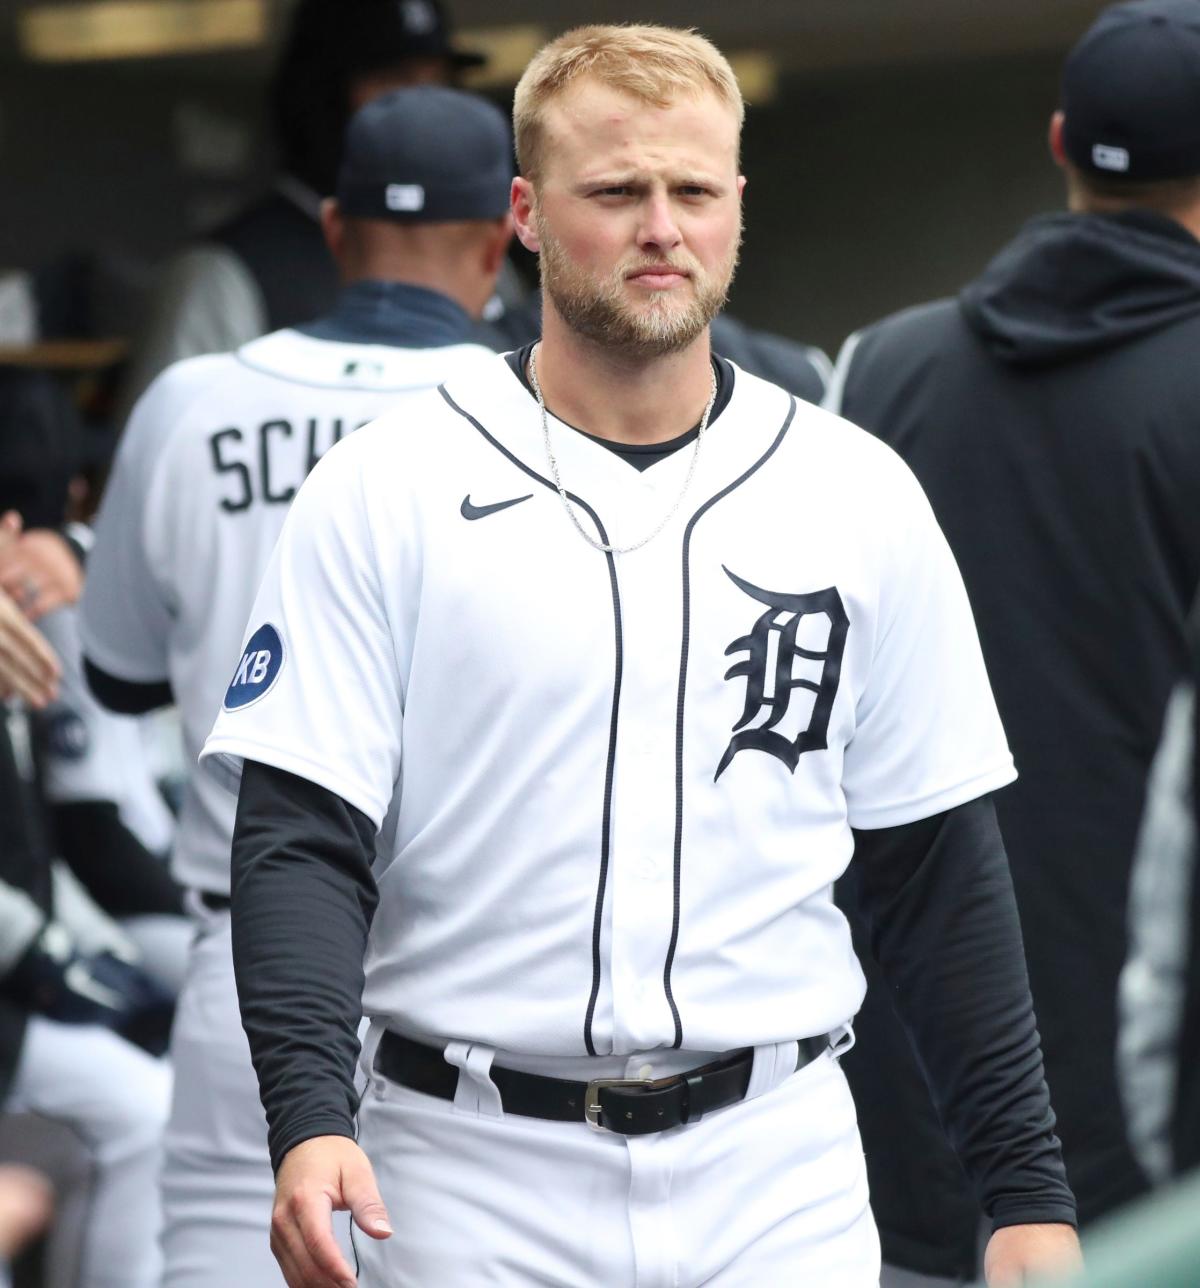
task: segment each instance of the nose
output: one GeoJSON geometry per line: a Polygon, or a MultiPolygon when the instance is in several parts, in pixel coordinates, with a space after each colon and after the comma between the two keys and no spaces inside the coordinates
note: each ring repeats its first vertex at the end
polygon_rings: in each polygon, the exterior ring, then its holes
{"type": "Polygon", "coordinates": [[[639,248],[643,250],[657,250],[669,253],[679,245],[682,239],[668,196],[664,193],[650,195],[644,203],[638,237],[639,248]]]}

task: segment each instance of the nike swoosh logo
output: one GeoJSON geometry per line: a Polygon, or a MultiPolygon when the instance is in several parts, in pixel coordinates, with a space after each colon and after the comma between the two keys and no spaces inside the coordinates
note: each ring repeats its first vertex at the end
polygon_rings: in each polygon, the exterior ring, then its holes
{"type": "Polygon", "coordinates": [[[491,504],[479,506],[472,504],[468,495],[463,499],[460,509],[462,516],[468,520],[477,520],[523,502],[531,498],[533,494],[527,494],[520,497],[491,504]]]}

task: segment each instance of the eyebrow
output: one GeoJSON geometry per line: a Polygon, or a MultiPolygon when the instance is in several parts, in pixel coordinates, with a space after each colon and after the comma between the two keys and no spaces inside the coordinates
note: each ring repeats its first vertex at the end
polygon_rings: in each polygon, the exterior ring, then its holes
{"type": "MultiPolygon", "coordinates": [[[[602,188],[627,186],[632,187],[647,186],[652,180],[645,173],[633,171],[606,173],[581,178],[574,187],[579,191],[590,191],[602,188]]],[[[681,171],[666,177],[667,186],[702,186],[715,189],[727,187],[725,183],[709,172],[681,171]]]]}

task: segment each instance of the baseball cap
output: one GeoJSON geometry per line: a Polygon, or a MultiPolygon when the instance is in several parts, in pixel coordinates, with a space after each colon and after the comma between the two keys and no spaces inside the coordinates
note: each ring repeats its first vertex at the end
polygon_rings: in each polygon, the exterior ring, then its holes
{"type": "Polygon", "coordinates": [[[346,134],[336,193],[342,212],[353,217],[390,219],[409,223],[496,219],[507,213],[514,166],[508,121],[495,106],[475,94],[439,86],[418,86],[388,92],[363,107],[352,118],[346,134]]]}
{"type": "Polygon", "coordinates": [[[292,57],[298,57],[305,51],[348,72],[366,71],[412,59],[443,58],[458,68],[481,66],[486,60],[482,54],[457,48],[452,42],[450,22],[440,0],[299,0],[291,29],[292,57]]]}
{"type": "Polygon", "coordinates": [[[1131,0],[1106,9],[1071,51],[1065,66],[1062,85],[1063,141],[1068,158],[1082,171],[1118,179],[1159,180],[1200,174],[1200,0],[1131,0]]]}

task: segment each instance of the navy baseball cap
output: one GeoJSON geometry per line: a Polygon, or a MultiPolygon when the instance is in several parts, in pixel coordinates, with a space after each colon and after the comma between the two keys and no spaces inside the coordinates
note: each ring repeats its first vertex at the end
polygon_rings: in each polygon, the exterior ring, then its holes
{"type": "Polygon", "coordinates": [[[369,70],[414,59],[440,58],[461,69],[485,64],[484,55],[456,47],[452,39],[450,23],[440,0],[300,0],[293,21],[290,38],[293,58],[305,52],[349,72],[369,70]]]}
{"type": "Polygon", "coordinates": [[[411,223],[498,219],[508,212],[514,163],[508,120],[495,106],[475,94],[439,86],[407,87],[384,94],[359,110],[352,119],[346,135],[336,194],[341,211],[351,217],[388,219],[411,223]]]}
{"type": "Polygon", "coordinates": [[[1081,171],[1114,179],[1149,181],[1200,175],[1200,0],[1131,0],[1106,9],[1071,51],[1065,66],[1062,85],[1063,143],[1068,157],[1081,171]]]}

